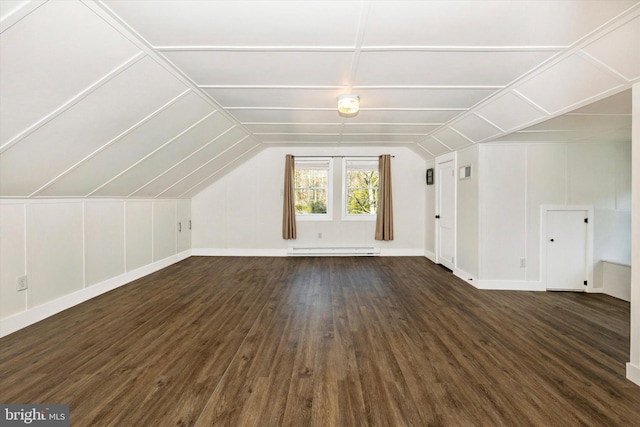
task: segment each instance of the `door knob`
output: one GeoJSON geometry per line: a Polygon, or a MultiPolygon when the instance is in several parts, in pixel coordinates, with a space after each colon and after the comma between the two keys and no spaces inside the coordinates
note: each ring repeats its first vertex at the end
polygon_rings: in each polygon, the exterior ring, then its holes
{"type": "Polygon", "coordinates": [[[551,240],[550,238],[550,242],[554,242],[554,241],[553,237],[551,240]]]}

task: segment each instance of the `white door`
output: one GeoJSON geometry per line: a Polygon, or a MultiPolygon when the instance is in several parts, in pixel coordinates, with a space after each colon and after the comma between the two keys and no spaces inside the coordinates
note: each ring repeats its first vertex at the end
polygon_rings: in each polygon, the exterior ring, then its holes
{"type": "Polygon", "coordinates": [[[588,228],[587,224],[588,212],[580,210],[551,210],[547,212],[546,225],[546,256],[547,290],[559,290],[582,291],[586,290],[587,272],[587,236],[588,228]]]}
{"type": "Polygon", "coordinates": [[[437,188],[436,223],[436,259],[438,263],[452,270],[454,266],[455,242],[455,178],[454,161],[450,160],[442,163],[437,164],[436,182],[437,188]]]}

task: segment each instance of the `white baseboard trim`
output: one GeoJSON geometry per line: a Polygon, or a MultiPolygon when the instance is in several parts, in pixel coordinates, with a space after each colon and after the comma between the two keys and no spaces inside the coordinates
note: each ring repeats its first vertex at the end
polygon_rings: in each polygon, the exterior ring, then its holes
{"type": "Polygon", "coordinates": [[[626,365],[626,377],[631,381],[640,386],[640,366],[633,365],[632,363],[628,362],[626,365]]]}
{"type": "MultiPolygon", "coordinates": [[[[192,249],[192,256],[228,256],[251,257],[284,257],[288,256],[288,248],[278,249],[260,249],[238,248],[196,248],[192,249]]],[[[421,249],[380,249],[380,256],[423,256],[425,252],[421,249]]]]}
{"type": "Polygon", "coordinates": [[[381,251],[380,256],[398,257],[409,256],[424,256],[424,249],[386,249],[382,248],[381,251]]]}
{"type": "Polygon", "coordinates": [[[471,285],[477,288],[477,281],[478,283],[477,277],[457,268],[454,268],[453,273],[455,276],[461,279],[471,285]]]}
{"type": "Polygon", "coordinates": [[[435,263],[436,261],[436,255],[435,253],[428,250],[424,250],[424,256],[431,261],[435,263]]]}
{"type": "Polygon", "coordinates": [[[143,277],[176,263],[185,259],[191,256],[191,249],[174,255],[96,284],[84,288],[80,290],[35,307],[25,311],[0,320],[0,337],[3,337],[72,307],[143,277]]]}
{"type": "Polygon", "coordinates": [[[546,287],[543,283],[531,281],[503,280],[479,280],[472,283],[476,288],[484,290],[506,290],[529,291],[546,291],[546,287]]]}
{"type": "Polygon", "coordinates": [[[192,256],[227,256],[250,257],[287,257],[287,248],[279,249],[260,249],[238,248],[196,248],[192,250],[192,256]]]}

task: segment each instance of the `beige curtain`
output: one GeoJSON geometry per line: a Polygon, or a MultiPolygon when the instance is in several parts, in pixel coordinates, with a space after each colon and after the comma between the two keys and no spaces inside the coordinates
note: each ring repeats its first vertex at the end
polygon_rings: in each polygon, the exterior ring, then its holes
{"type": "Polygon", "coordinates": [[[393,218],[392,195],[391,172],[391,155],[386,154],[379,156],[379,191],[375,238],[377,240],[384,240],[386,241],[393,240],[393,218]]]}
{"type": "Polygon", "coordinates": [[[296,239],[297,235],[296,230],[295,207],[294,182],[295,164],[293,155],[286,155],[285,162],[284,188],[282,235],[283,239],[296,239]]]}

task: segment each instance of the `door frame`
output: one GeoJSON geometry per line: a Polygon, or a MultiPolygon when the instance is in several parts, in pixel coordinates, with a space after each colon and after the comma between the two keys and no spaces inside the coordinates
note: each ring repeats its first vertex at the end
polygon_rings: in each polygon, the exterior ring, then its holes
{"type": "Polygon", "coordinates": [[[592,205],[540,205],[540,274],[541,282],[547,290],[547,246],[546,242],[547,230],[547,215],[549,211],[586,211],[588,220],[587,227],[586,246],[587,286],[584,292],[602,292],[594,288],[594,276],[593,272],[594,268],[593,262],[594,258],[593,248],[594,234],[594,209],[592,205]]]}
{"type": "MultiPolygon", "coordinates": [[[[439,176],[441,165],[444,163],[452,162],[454,175],[453,196],[454,203],[453,210],[453,257],[451,269],[454,272],[456,268],[457,242],[457,176],[456,172],[457,168],[457,157],[454,151],[437,157],[435,164],[435,179],[437,180],[435,183],[436,188],[435,189],[435,215],[439,215],[440,205],[440,189],[439,176]]],[[[438,223],[438,219],[434,218],[435,232],[435,262],[449,268],[448,266],[441,263],[440,256],[440,233],[438,223]]]]}

